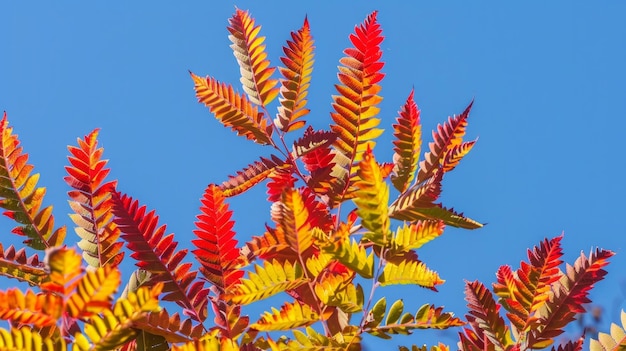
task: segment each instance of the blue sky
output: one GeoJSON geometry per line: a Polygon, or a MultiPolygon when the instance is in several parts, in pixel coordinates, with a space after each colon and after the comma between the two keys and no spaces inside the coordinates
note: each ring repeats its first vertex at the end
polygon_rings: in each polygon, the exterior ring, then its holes
{"type": "MultiPolygon", "coordinates": [[[[443,237],[427,245],[419,256],[447,280],[438,293],[406,287],[378,292],[403,297],[412,310],[424,303],[444,304],[448,310],[464,315],[463,279],[493,282],[499,264],[519,265],[528,247],[565,232],[563,243],[567,262],[597,246],[615,250],[607,279],[600,283],[591,296],[607,308],[606,320],[618,321],[618,311],[626,307],[626,232],[624,228],[624,159],[623,154],[626,68],[626,27],[623,22],[626,5],[617,1],[594,5],[581,1],[520,4],[493,1],[436,3],[387,1],[333,2],[238,1],[173,3],[158,1],[147,3],[41,3],[3,2],[0,6],[0,110],[4,110],[41,177],[39,185],[49,188],[45,204],[55,204],[56,220],[70,225],[65,184],[66,146],[99,126],[101,143],[120,189],[157,211],[184,247],[189,247],[200,198],[207,183],[217,183],[270,150],[241,139],[221,126],[196,99],[187,70],[238,85],[239,70],[230,48],[225,27],[236,6],[250,10],[266,37],[270,61],[277,65],[283,43],[308,14],[317,49],[309,102],[311,123],[318,128],[327,128],[338,63],[353,28],[375,9],[387,40],[382,45],[385,62],[381,110],[382,125],[386,130],[375,150],[378,160],[391,160],[391,123],[413,86],[426,134],[449,115],[460,112],[474,98],[468,137],[480,137],[477,145],[456,170],[445,177],[443,202],[489,225],[478,231],[447,230],[443,237]]],[[[260,234],[269,212],[262,187],[231,201],[240,240],[260,234]]],[[[399,344],[430,343],[437,338],[451,345],[457,341],[454,333],[417,335],[398,339],[399,344]]],[[[16,242],[9,232],[11,222],[1,219],[2,244],[16,242]]],[[[70,230],[68,244],[76,238],[70,230]]]]}

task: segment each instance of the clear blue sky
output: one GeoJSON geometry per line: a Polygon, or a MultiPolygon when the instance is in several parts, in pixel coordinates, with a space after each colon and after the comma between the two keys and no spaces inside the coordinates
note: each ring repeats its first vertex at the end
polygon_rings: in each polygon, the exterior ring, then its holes
{"type": "MultiPolygon", "coordinates": [[[[460,315],[464,315],[463,279],[492,282],[499,264],[519,265],[529,247],[565,231],[564,246],[567,262],[598,245],[616,251],[607,276],[591,296],[608,308],[606,318],[617,322],[619,309],[626,308],[626,252],[624,163],[626,28],[623,18],[626,6],[622,1],[602,2],[602,6],[580,1],[515,3],[490,1],[427,4],[423,2],[305,2],[267,1],[179,2],[156,1],[112,3],[3,2],[0,6],[0,110],[5,110],[36,170],[42,174],[39,185],[49,188],[45,204],[55,204],[56,220],[70,225],[65,184],[66,146],[97,127],[101,128],[100,140],[120,189],[156,210],[184,247],[190,247],[193,225],[203,190],[208,183],[217,183],[270,150],[239,138],[223,127],[197,102],[187,70],[238,85],[239,70],[228,44],[226,25],[236,6],[250,10],[266,37],[269,57],[275,65],[290,31],[297,29],[308,14],[317,48],[309,104],[313,126],[327,128],[338,61],[354,27],[376,8],[386,39],[383,45],[386,77],[383,81],[382,124],[386,130],[375,151],[379,160],[391,160],[391,124],[412,86],[421,111],[425,134],[450,114],[460,113],[472,98],[476,98],[467,136],[480,138],[476,147],[444,182],[443,202],[489,225],[474,232],[451,229],[424,249],[419,256],[447,280],[438,293],[408,287],[378,291],[404,297],[411,310],[426,302],[442,305],[460,315]]],[[[240,241],[262,232],[269,209],[262,187],[232,201],[240,241]]],[[[456,344],[456,333],[416,335],[396,338],[399,344],[430,343],[437,337],[447,344],[456,344]]],[[[14,243],[9,219],[0,220],[2,243],[14,243]]],[[[70,228],[68,244],[77,238],[70,228]]]]}

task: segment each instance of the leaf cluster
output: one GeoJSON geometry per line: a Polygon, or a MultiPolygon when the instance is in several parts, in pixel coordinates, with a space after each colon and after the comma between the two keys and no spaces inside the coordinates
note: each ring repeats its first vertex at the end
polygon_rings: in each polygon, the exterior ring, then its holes
{"type": "MultiPolygon", "coordinates": [[[[480,282],[467,283],[466,293],[470,309],[466,323],[441,307],[424,303],[413,312],[405,312],[405,301],[375,298],[381,287],[406,284],[435,291],[445,281],[418,256],[423,246],[442,235],[446,225],[474,230],[484,225],[440,203],[444,175],[453,170],[477,141],[464,139],[472,104],[437,126],[427,147],[422,148],[421,116],[412,90],[399,109],[393,128],[393,159],[388,162],[377,161],[374,150],[380,134],[381,83],[384,77],[381,44],[385,40],[375,11],[354,29],[339,65],[328,130],[317,130],[307,124],[309,90],[314,61],[314,41],[307,18],[285,43],[280,67],[271,66],[260,27],[248,12],[237,9],[227,27],[232,50],[241,73],[241,93],[231,84],[191,73],[196,95],[221,124],[254,143],[272,148],[271,156],[260,157],[219,184],[208,184],[201,199],[190,250],[182,248],[154,211],[120,190],[116,180],[106,180],[109,172],[96,129],[68,147],[67,186],[78,250],[65,247],[66,227],[55,228],[51,206],[42,207],[45,188],[37,186],[38,179],[5,115],[0,124],[0,207],[16,224],[13,233],[24,237],[27,248],[0,247],[0,274],[31,284],[36,290],[9,289],[0,293],[0,318],[10,322],[10,330],[0,329],[0,347],[8,349],[149,350],[359,350],[366,335],[387,339],[397,334],[409,335],[416,329],[464,327],[459,347],[470,350],[540,348],[549,346],[586,303],[588,291],[602,276],[611,251],[599,250],[560,271],[560,238],[546,241],[529,253],[529,261],[516,271],[502,266],[494,290],[498,300],[480,282]],[[265,182],[272,221],[264,225],[262,234],[240,244],[227,200],[265,182]],[[280,294],[286,300],[281,306],[271,306],[255,320],[245,313],[246,306],[280,294]],[[123,290],[120,264],[130,256],[136,266],[123,290]],[[498,313],[503,306],[509,325],[498,313]],[[275,102],[276,113],[268,112],[275,102]]],[[[624,342],[623,331],[617,327],[592,345],[608,349],[624,342]]],[[[439,344],[431,350],[448,350],[447,345],[439,344]]],[[[578,343],[563,347],[577,349],[578,343]]]]}

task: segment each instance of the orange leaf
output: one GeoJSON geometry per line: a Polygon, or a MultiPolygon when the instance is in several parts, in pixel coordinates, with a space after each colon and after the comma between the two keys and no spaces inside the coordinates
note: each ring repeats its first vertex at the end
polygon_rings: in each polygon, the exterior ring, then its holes
{"type": "Polygon", "coordinates": [[[47,207],[40,211],[46,189],[42,187],[38,188],[36,186],[40,174],[30,174],[34,167],[28,163],[28,154],[23,153],[17,135],[12,134],[13,127],[9,127],[6,111],[0,123],[0,135],[1,139],[0,152],[0,178],[4,179],[0,184],[0,207],[5,209],[4,215],[16,221],[20,224],[12,230],[13,233],[29,237],[23,242],[33,248],[40,250],[62,244],[66,233],[66,227],[60,227],[54,231],[54,218],[51,213],[52,206],[47,207]]]}
{"type": "Polygon", "coordinates": [[[204,103],[215,116],[224,126],[232,128],[239,135],[241,135],[262,145],[271,145],[272,125],[268,125],[267,121],[264,117],[263,113],[258,111],[257,107],[252,105],[246,97],[235,92],[230,84],[221,83],[212,77],[202,78],[190,73],[195,84],[196,95],[200,102],[204,103]]]}
{"type": "Polygon", "coordinates": [[[306,106],[308,90],[310,83],[313,66],[313,52],[314,48],[308,20],[305,18],[303,26],[296,32],[291,32],[292,41],[287,41],[287,45],[283,49],[285,56],[281,57],[281,61],[287,67],[279,69],[284,78],[280,80],[281,84],[280,93],[281,96],[279,100],[281,105],[278,109],[278,113],[274,121],[275,125],[284,132],[295,130],[304,126],[305,121],[296,121],[310,112],[306,106]]]}
{"type": "Polygon", "coordinates": [[[248,12],[237,9],[236,12],[230,20],[228,29],[231,34],[229,38],[233,43],[231,47],[240,67],[242,85],[251,102],[264,107],[276,97],[278,93],[278,88],[276,88],[277,80],[270,79],[276,68],[271,67],[265,51],[265,37],[259,35],[261,26],[255,26],[255,22],[248,12]]]}

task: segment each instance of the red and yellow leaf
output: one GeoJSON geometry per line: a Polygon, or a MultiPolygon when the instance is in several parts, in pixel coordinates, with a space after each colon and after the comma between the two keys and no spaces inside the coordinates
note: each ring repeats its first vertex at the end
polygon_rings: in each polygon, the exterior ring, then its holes
{"type": "Polygon", "coordinates": [[[463,157],[469,153],[477,141],[477,139],[472,141],[462,143],[451,147],[445,154],[442,161],[442,168],[444,172],[448,172],[454,169],[458,164],[463,157]]]}
{"type": "Polygon", "coordinates": [[[303,25],[297,32],[292,32],[291,35],[292,40],[287,41],[287,45],[283,49],[285,56],[280,58],[285,67],[278,68],[284,78],[280,80],[281,84],[278,113],[274,121],[275,126],[281,130],[287,132],[301,128],[306,122],[299,119],[308,114],[310,110],[306,107],[308,90],[310,83],[313,66],[314,48],[308,20],[305,18],[303,25]]]}
{"type": "Polygon", "coordinates": [[[438,172],[434,177],[430,178],[427,182],[416,184],[411,187],[400,195],[400,197],[391,204],[389,210],[389,216],[396,219],[413,222],[419,220],[437,219],[422,213],[424,209],[435,207],[435,202],[439,197],[441,193],[441,184],[443,172],[438,172]]]}
{"type": "Polygon", "coordinates": [[[229,197],[241,194],[254,186],[270,177],[273,173],[290,166],[275,155],[272,155],[270,159],[262,157],[257,161],[249,165],[241,171],[238,171],[235,176],[231,176],[219,186],[225,197],[229,197]]]}
{"type": "Polygon", "coordinates": [[[259,112],[257,107],[251,104],[249,100],[244,96],[234,91],[231,85],[222,83],[211,77],[203,78],[191,73],[195,85],[196,95],[200,102],[205,104],[215,116],[224,126],[229,127],[239,135],[241,135],[262,145],[268,145],[272,144],[271,136],[272,134],[272,125],[267,122],[262,112],[259,112]]]}
{"type": "Polygon", "coordinates": [[[521,266],[516,272],[512,272],[509,266],[501,266],[497,273],[497,282],[493,287],[494,292],[500,297],[503,307],[508,311],[507,315],[517,332],[526,332],[532,328],[536,328],[537,321],[539,317],[536,312],[546,303],[552,294],[550,286],[561,278],[561,273],[558,267],[562,263],[561,258],[563,254],[560,243],[563,235],[549,240],[544,240],[540,246],[528,251],[529,262],[521,262],[521,266]]]}
{"type": "Polygon", "coordinates": [[[344,50],[345,56],[340,61],[338,78],[341,84],[335,86],[339,94],[333,97],[334,101],[331,116],[335,124],[331,125],[331,130],[339,136],[333,145],[347,158],[347,170],[350,175],[354,173],[356,165],[362,159],[362,155],[368,147],[373,148],[375,144],[373,140],[381,134],[382,130],[376,127],[380,124],[380,119],[376,117],[379,111],[378,104],[383,100],[378,94],[381,88],[379,83],[385,75],[380,72],[384,64],[380,59],[382,55],[380,45],[383,40],[382,31],[376,19],[377,12],[373,12],[366,19],[362,25],[355,27],[355,33],[350,36],[350,40],[355,47],[344,50]]]}
{"type": "Polygon", "coordinates": [[[228,291],[231,287],[239,283],[244,273],[238,267],[242,262],[233,230],[234,222],[231,218],[232,214],[221,190],[216,185],[209,185],[206,190],[202,199],[201,214],[197,216],[196,229],[193,233],[198,237],[191,242],[197,247],[193,252],[201,266],[199,271],[222,293],[228,291]]]}
{"type": "Polygon", "coordinates": [[[330,148],[330,143],[336,140],[336,136],[333,132],[314,131],[310,126],[305,132],[302,138],[298,140],[294,146],[294,156],[300,156],[306,170],[310,173],[310,177],[305,178],[307,185],[319,195],[327,197],[330,206],[332,207],[333,201],[343,190],[348,179],[348,175],[347,171],[349,159],[344,156],[341,152],[330,148]]]}
{"type": "Polygon", "coordinates": [[[62,245],[66,232],[65,226],[54,230],[54,219],[51,205],[40,210],[46,190],[42,187],[36,187],[40,174],[31,174],[34,167],[28,163],[28,154],[22,152],[18,136],[12,133],[13,128],[9,127],[6,112],[0,121],[0,135],[2,144],[0,146],[0,206],[6,210],[3,214],[17,222],[18,226],[13,229],[13,233],[27,237],[24,243],[35,249],[42,250],[48,247],[62,245]]]}
{"type": "Polygon", "coordinates": [[[84,325],[84,333],[79,332],[74,335],[75,339],[75,345],[78,350],[112,350],[116,349],[132,339],[137,335],[138,331],[134,326],[136,322],[144,319],[149,312],[155,312],[160,310],[158,296],[161,291],[162,285],[160,283],[150,287],[144,286],[139,288],[136,293],[130,292],[128,297],[118,299],[112,309],[104,309],[101,314],[92,316],[84,325]]]}
{"type": "Polygon", "coordinates": [[[110,171],[106,166],[108,160],[102,160],[103,147],[98,148],[98,128],[83,138],[78,140],[78,146],[68,146],[70,166],[65,167],[68,174],[64,179],[74,190],[67,192],[71,199],[70,206],[74,212],[70,217],[78,227],[74,229],[81,239],[78,245],[83,251],[83,257],[90,266],[95,267],[106,265],[116,266],[122,261],[124,254],[121,250],[124,244],[119,240],[120,232],[113,220],[111,197],[111,193],[116,187],[117,181],[103,182],[110,171]]]}
{"type": "Polygon", "coordinates": [[[354,275],[350,273],[338,274],[329,273],[321,276],[320,277],[314,288],[318,299],[327,306],[335,306],[347,313],[357,313],[363,311],[364,303],[364,294],[363,289],[360,285],[353,283],[354,275]]]}
{"type": "Polygon", "coordinates": [[[245,247],[242,249],[242,253],[247,257],[249,261],[252,261],[258,257],[265,260],[274,259],[281,257],[285,259],[293,257],[293,252],[291,252],[289,244],[285,236],[285,232],[276,230],[268,227],[264,234],[261,236],[253,236],[251,240],[247,242],[245,247]]]}
{"type": "Polygon", "coordinates": [[[473,102],[471,102],[467,107],[462,114],[453,117],[449,117],[446,123],[438,125],[436,132],[433,132],[433,142],[428,143],[430,151],[426,152],[424,156],[425,159],[419,164],[420,168],[418,174],[417,183],[421,183],[436,174],[441,167],[447,152],[456,146],[462,144],[463,138],[467,125],[467,121],[473,102]]]}
{"type": "Polygon", "coordinates": [[[232,43],[231,47],[240,67],[241,81],[244,90],[252,102],[256,104],[264,107],[278,95],[277,80],[271,78],[276,68],[271,67],[265,51],[265,37],[258,35],[262,26],[256,26],[254,19],[250,16],[248,12],[237,9],[236,12],[229,21],[228,31],[230,32],[229,38],[232,43]]]}
{"type": "Polygon", "coordinates": [[[529,347],[538,349],[546,347],[552,344],[553,338],[564,332],[563,328],[575,319],[577,313],[581,313],[585,311],[584,305],[589,302],[588,294],[594,284],[603,279],[607,272],[603,268],[609,263],[608,259],[614,255],[613,251],[598,249],[587,257],[582,253],[573,266],[567,265],[566,271],[559,280],[552,285],[552,293],[549,298],[541,307],[538,312],[540,317],[539,322],[542,327],[540,330],[533,330],[528,337],[529,347]]]}
{"type": "MultiPolygon", "coordinates": [[[[324,148],[330,145],[336,140],[336,136],[333,132],[321,130],[315,130],[310,125],[304,132],[302,137],[298,139],[294,142],[292,154],[293,158],[303,157],[303,162],[305,158],[304,156],[315,150],[319,148],[324,148]]],[[[312,167],[316,168],[321,166],[317,164],[305,161],[305,165],[307,168],[312,167]]]]}
{"type": "Polygon", "coordinates": [[[417,169],[419,156],[421,149],[421,131],[420,112],[414,100],[414,90],[412,90],[406,102],[402,108],[396,120],[397,124],[393,124],[395,140],[393,141],[394,147],[394,173],[391,177],[392,182],[397,190],[401,192],[406,191],[415,177],[417,169]]]}

